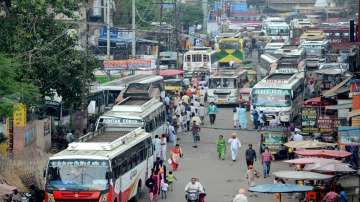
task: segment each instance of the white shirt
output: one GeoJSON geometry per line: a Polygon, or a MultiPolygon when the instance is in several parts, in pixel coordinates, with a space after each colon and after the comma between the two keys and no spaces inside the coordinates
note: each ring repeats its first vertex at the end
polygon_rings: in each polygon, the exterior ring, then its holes
{"type": "Polygon", "coordinates": [[[198,113],[200,117],[205,116],[206,110],[205,112],[205,107],[204,106],[200,106],[198,110],[198,113]]]}
{"type": "Polygon", "coordinates": [[[167,95],[164,100],[166,105],[169,106],[170,104],[170,99],[167,95]]]}
{"type": "Polygon", "coordinates": [[[295,134],[293,137],[293,141],[303,141],[303,136],[299,134],[295,134]]]}
{"type": "Polygon", "coordinates": [[[155,138],[153,141],[153,144],[155,148],[155,151],[160,151],[161,147],[161,140],[159,138],[155,138]]]}
{"type": "Polygon", "coordinates": [[[204,190],[203,186],[200,184],[201,183],[196,181],[194,184],[191,182],[187,184],[185,188],[185,192],[188,191],[192,190],[196,190],[200,192],[200,193],[204,193],[204,190]]]}
{"type": "Polygon", "coordinates": [[[237,194],[233,200],[232,202],[248,202],[247,197],[243,194],[237,194]]]}
{"type": "Polygon", "coordinates": [[[228,142],[231,146],[232,151],[233,150],[236,150],[240,148],[241,147],[241,143],[239,139],[238,138],[232,139],[234,138],[230,138],[228,141],[228,142]]]}
{"type": "Polygon", "coordinates": [[[161,190],[164,191],[168,191],[168,184],[163,181],[161,181],[161,190]]]}

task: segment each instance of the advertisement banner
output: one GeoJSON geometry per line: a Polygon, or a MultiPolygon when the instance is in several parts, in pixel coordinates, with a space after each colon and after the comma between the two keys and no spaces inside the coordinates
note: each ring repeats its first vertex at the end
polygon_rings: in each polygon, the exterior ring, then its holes
{"type": "Polygon", "coordinates": [[[26,125],[26,106],[23,104],[19,103],[14,106],[13,119],[14,127],[25,127],[26,125]]]}
{"type": "Polygon", "coordinates": [[[139,69],[144,70],[155,69],[156,67],[155,60],[153,59],[129,59],[125,60],[105,60],[103,63],[103,65],[105,70],[116,70],[139,69]]]}
{"type": "Polygon", "coordinates": [[[302,111],[302,131],[306,133],[309,133],[318,132],[317,123],[317,115],[316,108],[308,107],[304,107],[302,111]]]}
{"type": "Polygon", "coordinates": [[[340,144],[349,145],[360,145],[360,127],[357,127],[345,126],[343,127],[339,127],[338,130],[338,139],[340,144]]]}
{"type": "Polygon", "coordinates": [[[360,79],[357,79],[350,81],[350,91],[349,96],[351,97],[356,95],[360,95],[360,79]]]}
{"type": "Polygon", "coordinates": [[[336,118],[332,118],[328,116],[319,116],[317,122],[317,126],[320,131],[320,133],[332,132],[337,129],[340,125],[340,121],[336,118]]]}

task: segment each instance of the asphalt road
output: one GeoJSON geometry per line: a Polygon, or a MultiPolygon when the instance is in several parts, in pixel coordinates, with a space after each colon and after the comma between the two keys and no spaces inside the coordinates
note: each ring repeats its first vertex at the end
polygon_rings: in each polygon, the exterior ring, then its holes
{"type": "MultiPolygon", "coordinates": [[[[215,125],[211,128],[208,124],[208,120],[201,132],[201,140],[198,148],[192,148],[192,135],[177,135],[181,138],[179,141],[183,149],[184,155],[180,162],[179,170],[174,173],[178,180],[175,183],[175,188],[174,192],[169,192],[166,200],[161,199],[158,201],[171,202],[178,202],[185,201],[184,196],[184,188],[193,176],[198,177],[205,188],[207,193],[206,202],[230,202],[238,191],[240,187],[247,189],[248,187],[245,175],[246,172],[245,151],[251,142],[258,155],[259,149],[259,135],[257,131],[234,130],[232,123],[232,108],[221,108],[218,113],[215,125]],[[229,150],[227,151],[225,160],[218,160],[216,152],[216,140],[221,133],[228,140],[233,132],[237,133],[242,145],[239,155],[238,161],[232,163],[229,150]]],[[[274,196],[271,194],[255,194],[247,193],[249,201],[264,202],[274,201],[274,196]]],[[[273,171],[294,169],[281,162],[273,162],[271,169],[273,171]]],[[[273,177],[267,178],[260,177],[256,179],[256,184],[269,183],[273,183],[273,177]]],[[[254,167],[262,174],[262,167],[257,160],[254,167]]],[[[299,201],[294,199],[289,199],[288,195],[284,194],[281,201],[299,201]]],[[[149,201],[146,196],[141,202],[149,201]]]]}

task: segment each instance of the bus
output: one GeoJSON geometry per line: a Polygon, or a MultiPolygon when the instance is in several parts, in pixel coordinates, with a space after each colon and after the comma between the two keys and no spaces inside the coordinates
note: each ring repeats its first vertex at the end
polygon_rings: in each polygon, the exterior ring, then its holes
{"type": "Polygon", "coordinates": [[[238,35],[230,33],[223,33],[223,34],[217,37],[216,38],[216,58],[220,66],[224,63],[228,63],[233,62],[240,64],[244,59],[244,54],[243,39],[238,36],[238,35]]]}
{"type": "Polygon", "coordinates": [[[273,40],[281,40],[285,43],[288,43],[290,40],[290,28],[289,26],[283,18],[275,17],[270,17],[266,19],[263,22],[262,30],[265,35],[269,37],[273,40]]]}
{"type": "Polygon", "coordinates": [[[164,125],[166,116],[165,107],[162,102],[155,98],[145,97],[128,97],[119,103],[113,106],[113,108],[102,115],[98,119],[96,123],[95,131],[99,131],[105,127],[106,130],[112,130],[118,128],[127,128],[134,129],[140,127],[144,128],[146,132],[150,133],[154,136],[163,134],[165,131],[164,125]]]}
{"type": "Polygon", "coordinates": [[[266,119],[269,123],[272,119],[276,119],[285,124],[286,124],[293,120],[300,112],[302,107],[303,99],[303,92],[304,74],[303,72],[291,73],[280,73],[276,72],[259,81],[252,89],[251,96],[251,111],[257,110],[258,112],[263,111],[266,119]]]}
{"type": "Polygon", "coordinates": [[[237,104],[239,99],[239,90],[244,87],[247,82],[247,70],[239,69],[231,70],[227,70],[223,69],[212,73],[209,78],[208,99],[209,102],[213,102],[217,104],[237,104]]]}
{"type": "Polygon", "coordinates": [[[193,48],[186,52],[184,55],[183,70],[185,71],[184,76],[186,78],[191,78],[193,74],[208,74],[215,65],[216,67],[216,60],[215,51],[214,51],[209,47],[193,47],[193,48]]]}
{"type": "Polygon", "coordinates": [[[160,96],[160,92],[164,90],[164,80],[162,76],[150,75],[145,75],[139,79],[135,80],[128,84],[127,88],[124,91],[121,98],[123,99],[131,96],[134,97],[154,97],[159,98],[160,96]]]}
{"type": "Polygon", "coordinates": [[[325,55],[329,48],[329,42],[326,38],[326,34],[322,31],[310,30],[303,33],[300,38],[300,47],[304,48],[305,49],[305,53],[307,57],[317,57],[321,58],[325,57],[325,55]]]}
{"type": "Polygon", "coordinates": [[[151,135],[140,128],[132,130],[126,130],[119,127],[115,130],[98,133],[89,133],[79,138],[79,142],[70,143],[68,148],[50,157],[47,166],[45,173],[45,201],[75,201],[98,202],[126,202],[132,199],[139,200],[142,191],[145,187],[145,180],[149,177],[154,160],[151,135]]]}
{"type": "Polygon", "coordinates": [[[93,101],[95,102],[95,114],[101,114],[108,110],[110,110],[116,101],[118,97],[126,88],[131,82],[138,81],[143,79],[149,77],[148,75],[131,75],[121,78],[117,79],[100,84],[96,84],[90,87],[90,92],[87,98],[88,102],[89,103],[93,101]]]}

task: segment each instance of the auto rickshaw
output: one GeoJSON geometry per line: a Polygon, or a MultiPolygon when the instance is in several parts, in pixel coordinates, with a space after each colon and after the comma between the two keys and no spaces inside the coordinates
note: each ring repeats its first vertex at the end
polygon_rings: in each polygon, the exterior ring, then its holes
{"type": "Polygon", "coordinates": [[[184,88],[184,84],[182,80],[183,79],[167,79],[169,80],[164,80],[165,92],[169,94],[175,94],[177,92],[181,92],[184,88]]]}
{"type": "Polygon", "coordinates": [[[270,128],[269,130],[263,131],[261,140],[261,144],[264,144],[267,148],[268,146],[269,150],[275,158],[275,160],[279,160],[284,159],[287,157],[287,152],[286,148],[283,144],[287,142],[286,128],[278,127],[280,128],[270,128]]]}

